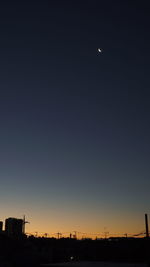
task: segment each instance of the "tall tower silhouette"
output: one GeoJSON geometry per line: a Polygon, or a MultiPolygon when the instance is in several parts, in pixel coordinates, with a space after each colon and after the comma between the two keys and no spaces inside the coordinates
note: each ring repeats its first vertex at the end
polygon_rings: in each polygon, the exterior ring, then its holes
{"type": "Polygon", "coordinates": [[[148,220],[148,216],[149,215],[145,214],[145,220],[146,234],[146,238],[149,238],[149,233],[148,220]]]}

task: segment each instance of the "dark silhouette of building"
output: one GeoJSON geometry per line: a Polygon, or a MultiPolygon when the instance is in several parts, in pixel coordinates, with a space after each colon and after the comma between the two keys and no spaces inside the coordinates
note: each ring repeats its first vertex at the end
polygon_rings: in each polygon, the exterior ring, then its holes
{"type": "Polygon", "coordinates": [[[9,236],[15,237],[17,238],[22,236],[23,234],[23,219],[11,218],[7,218],[5,221],[5,233],[9,236]]]}

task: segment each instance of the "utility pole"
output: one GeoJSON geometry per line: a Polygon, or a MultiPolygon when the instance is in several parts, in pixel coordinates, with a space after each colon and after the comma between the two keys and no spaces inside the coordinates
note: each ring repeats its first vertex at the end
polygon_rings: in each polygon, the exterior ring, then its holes
{"type": "Polygon", "coordinates": [[[105,239],[107,239],[107,237],[109,234],[109,232],[104,232],[105,236],[105,239]]]}
{"type": "Polygon", "coordinates": [[[149,215],[145,214],[145,220],[146,234],[146,238],[149,238],[149,234],[148,221],[148,216],[149,215]]]}
{"type": "Polygon", "coordinates": [[[59,232],[57,234],[58,240],[62,234],[59,232]]]}
{"type": "Polygon", "coordinates": [[[108,230],[107,232],[107,227],[104,227],[104,237],[106,240],[109,234],[108,230]]]}

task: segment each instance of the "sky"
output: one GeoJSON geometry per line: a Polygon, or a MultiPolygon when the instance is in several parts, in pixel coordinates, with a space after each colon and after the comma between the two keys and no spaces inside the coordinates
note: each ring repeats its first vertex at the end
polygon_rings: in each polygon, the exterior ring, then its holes
{"type": "Polygon", "coordinates": [[[26,1],[2,1],[0,5],[0,154],[0,219],[4,221],[8,217],[21,217],[25,214],[28,221],[26,232],[45,232],[49,233],[77,231],[87,233],[103,233],[107,231],[111,234],[137,233],[144,230],[144,213],[150,213],[150,181],[149,177],[150,171],[150,88],[149,73],[150,67],[149,8],[149,1],[89,0],[84,1],[70,0],[49,0],[26,1]],[[98,53],[98,48],[102,48],[102,53],[98,53]]]}

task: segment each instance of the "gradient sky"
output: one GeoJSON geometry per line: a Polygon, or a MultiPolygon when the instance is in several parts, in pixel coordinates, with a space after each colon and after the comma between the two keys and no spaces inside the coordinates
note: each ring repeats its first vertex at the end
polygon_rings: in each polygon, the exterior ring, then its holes
{"type": "Polygon", "coordinates": [[[150,211],[150,163],[150,80],[149,76],[150,66],[149,10],[148,1],[120,1],[115,0],[99,1],[56,0],[26,1],[2,1],[0,5],[0,173],[0,214],[1,220],[11,216],[21,217],[25,213],[30,223],[27,227],[27,231],[32,232],[36,231],[54,233],[58,231],[77,231],[93,233],[102,233],[107,230],[111,233],[136,233],[144,230],[144,213],[150,211]],[[98,46],[104,50],[100,55],[97,51],[98,46]]]}

